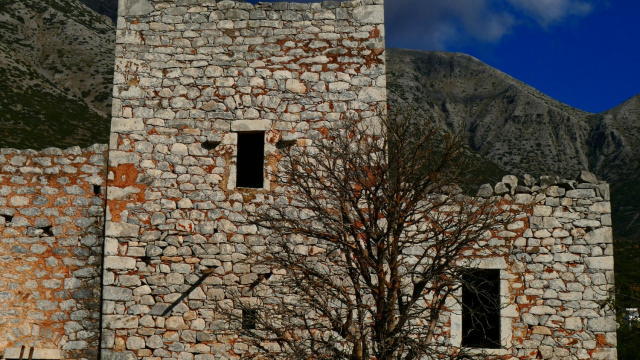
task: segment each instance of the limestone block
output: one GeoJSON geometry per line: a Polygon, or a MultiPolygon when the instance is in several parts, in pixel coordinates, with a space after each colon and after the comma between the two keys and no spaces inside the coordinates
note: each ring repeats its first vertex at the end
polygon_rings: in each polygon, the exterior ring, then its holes
{"type": "Polygon", "coordinates": [[[131,270],[135,269],[136,265],[136,260],[132,258],[127,257],[115,256],[106,256],[104,260],[104,266],[106,270],[131,270]]]}
{"type": "Polygon", "coordinates": [[[101,355],[101,359],[104,360],[136,360],[137,358],[133,352],[129,351],[115,352],[116,351],[106,350],[102,350],[101,355]]]}
{"type": "Polygon", "coordinates": [[[585,259],[585,263],[589,269],[609,270],[613,270],[614,263],[613,256],[603,256],[599,257],[589,257],[585,259]]]}
{"type": "Polygon", "coordinates": [[[571,190],[567,191],[566,196],[566,197],[574,199],[582,199],[591,198],[595,197],[595,191],[592,189],[574,189],[576,190],[571,190]]]}
{"type": "Polygon", "coordinates": [[[532,229],[546,229],[561,228],[562,226],[558,221],[558,220],[552,217],[539,217],[533,216],[531,217],[530,218],[530,222],[532,229]]]}
{"type": "Polygon", "coordinates": [[[271,129],[272,123],[270,120],[236,120],[231,123],[231,131],[239,132],[246,131],[267,131],[271,129]]]}
{"type": "Polygon", "coordinates": [[[617,324],[614,316],[607,316],[603,317],[599,317],[587,320],[589,321],[587,326],[588,330],[598,332],[612,332],[616,331],[616,326],[617,324]]]}
{"type": "Polygon", "coordinates": [[[585,219],[581,219],[573,222],[573,225],[577,227],[588,228],[592,228],[601,226],[601,225],[600,221],[594,220],[585,219]]]}
{"type": "Polygon", "coordinates": [[[480,187],[477,194],[478,197],[488,198],[492,196],[493,194],[493,189],[491,185],[492,184],[484,184],[480,186],[480,187]]]}
{"type": "MultiPolygon", "coordinates": [[[[34,348],[32,356],[33,359],[50,360],[54,360],[63,359],[61,350],[57,349],[34,348]]],[[[4,354],[3,359],[18,359],[22,350],[21,348],[4,348],[4,354]]],[[[30,354],[30,348],[27,348],[23,354],[23,358],[27,358],[28,354],[30,354]]]]}
{"type": "Polygon", "coordinates": [[[288,79],[286,83],[286,89],[294,93],[301,94],[303,94],[307,92],[307,87],[300,81],[296,79],[288,79]]]}
{"type": "Polygon", "coordinates": [[[570,317],[565,319],[565,324],[564,328],[568,330],[575,330],[577,331],[582,330],[582,322],[581,318],[575,317],[570,317]]]}
{"type": "Polygon", "coordinates": [[[127,223],[106,221],[105,236],[108,237],[118,238],[119,237],[137,237],[140,228],[138,225],[127,223]]]}
{"type": "Polygon", "coordinates": [[[149,14],[155,10],[154,6],[147,0],[119,0],[118,5],[118,16],[136,16],[149,14]]]}
{"type": "Polygon", "coordinates": [[[598,229],[597,229],[590,232],[585,235],[584,238],[587,244],[597,245],[595,244],[607,244],[613,242],[613,235],[611,227],[603,227],[598,229]]]}
{"type": "Polygon", "coordinates": [[[119,329],[137,329],[139,320],[137,316],[121,315],[103,315],[103,327],[114,330],[119,329]]]}
{"type": "Polygon", "coordinates": [[[111,131],[119,133],[130,133],[144,130],[144,124],[142,119],[130,118],[113,118],[111,124],[111,131]]]}
{"type": "Polygon", "coordinates": [[[384,5],[368,5],[366,6],[361,6],[354,9],[353,14],[353,18],[354,20],[363,24],[384,24],[384,5]]]}
{"type": "Polygon", "coordinates": [[[387,94],[386,89],[377,87],[366,87],[361,89],[358,94],[358,100],[365,102],[377,102],[386,101],[387,94]]]}

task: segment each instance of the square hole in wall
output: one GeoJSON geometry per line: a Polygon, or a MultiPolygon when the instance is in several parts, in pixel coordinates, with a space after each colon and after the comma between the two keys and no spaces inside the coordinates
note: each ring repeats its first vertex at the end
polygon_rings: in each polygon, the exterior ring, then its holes
{"type": "Polygon", "coordinates": [[[265,139],[265,132],[237,132],[237,141],[236,186],[240,188],[263,188],[264,179],[265,139]]]}
{"type": "Polygon", "coordinates": [[[242,312],[242,328],[246,330],[252,330],[256,329],[257,318],[258,316],[258,311],[254,309],[243,309],[242,312]]]}
{"type": "Polygon", "coordinates": [[[473,348],[497,349],[501,348],[500,286],[500,270],[496,269],[472,269],[463,275],[462,296],[462,346],[473,348]]]}

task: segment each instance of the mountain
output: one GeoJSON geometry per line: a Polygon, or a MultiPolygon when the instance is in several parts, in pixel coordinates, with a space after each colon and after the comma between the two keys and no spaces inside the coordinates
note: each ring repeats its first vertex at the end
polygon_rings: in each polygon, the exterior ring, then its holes
{"type": "Polygon", "coordinates": [[[0,147],[39,148],[50,146],[68,147],[74,145],[89,145],[96,142],[106,142],[108,138],[114,61],[115,29],[109,18],[95,13],[77,0],[33,0],[11,1],[2,0],[0,7],[0,147]]]}
{"type": "Polygon", "coordinates": [[[470,147],[509,173],[520,175],[527,173],[534,175],[555,175],[565,178],[573,178],[581,170],[588,169],[611,184],[614,221],[617,235],[640,239],[640,171],[640,94],[615,108],[600,114],[594,114],[573,108],[556,100],[468,55],[456,53],[430,52],[396,49],[388,49],[387,65],[390,105],[409,107],[429,121],[434,121],[454,132],[461,132],[466,138],[470,147]]]}
{"type": "Polygon", "coordinates": [[[388,57],[388,80],[391,102],[397,104],[401,102],[416,109],[427,118],[435,120],[453,131],[466,132],[470,147],[510,172],[522,174],[526,172],[536,175],[556,174],[560,176],[575,176],[578,171],[588,167],[588,154],[586,144],[589,134],[586,118],[590,114],[570,107],[555,100],[468,55],[438,52],[426,52],[390,49],[388,57]]]}
{"type": "Polygon", "coordinates": [[[115,25],[117,20],[118,6],[118,0],[79,0],[89,8],[98,13],[106,16],[110,18],[115,25]]]}

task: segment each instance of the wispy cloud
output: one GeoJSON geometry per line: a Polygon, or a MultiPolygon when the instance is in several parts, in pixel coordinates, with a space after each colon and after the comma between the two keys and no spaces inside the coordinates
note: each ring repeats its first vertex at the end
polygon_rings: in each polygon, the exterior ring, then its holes
{"type": "Polygon", "coordinates": [[[386,4],[387,35],[392,46],[403,46],[407,44],[420,45],[426,48],[440,49],[444,48],[452,42],[463,40],[470,37],[483,41],[492,42],[501,38],[510,31],[515,22],[514,15],[505,10],[494,9],[488,0],[390,0],[386,4]]]}
{"type": "Polygon", "coordinates": [[[589,2],[576,0],[508,0],[511,5],[525,14],[535,18],[541,25],[546,26],[563,20],[569,16],[575,15],[582,16],[589,14],[593,9],[593,5],[589,2]]]}
{"type": "MultiPolygon", "coordinates": [[[[573,16],[585,16],[593,10],[594,3],[602,0],[386,0],[385,5],[387,32],[387,40],[390,46],[441,50],[457,44],[472,41],[479,41],[488,43],[497,42],[505,36],[517,30],[518,26],[527,23],[546,28],[560,23],[573,16]]],[[[288,0],[298,2],[320,2],[320,0],[288,0]]],[[[286,1],[284,0],[267,0],[271,1],[286,1]]]]}
{"type": "Polygon", "coordinates": [[[518,26],[528,23],[545,28],[558,24],[573,16],[586,16],[594,9],[594,2],[602,0],[386,0],[387,34],[390,46],[411,47],[419,47],[425,49],[445,49],[453,45],[470,41],[497,42],[506,35],[517,31],[518,26]]]}

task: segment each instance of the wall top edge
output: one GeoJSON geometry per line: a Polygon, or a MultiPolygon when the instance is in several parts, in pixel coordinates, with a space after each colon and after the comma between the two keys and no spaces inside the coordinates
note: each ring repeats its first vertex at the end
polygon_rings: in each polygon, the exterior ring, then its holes
{"type": "Polygon", "coordinates": [[[231,9],[246,10],[265,10],[284,11],[288,10],[299,11],[309,10],[313,11],[330,10],[340,8],[352,8],[370,5],[383,5],[385,0],[360,0],[338,1],[325,1],[312,3],[292,2],[259,2],[255,4],[230,0],[217,1],[215,0],[176,0],[171,1],[163,0],[119,0],[119,16],[134,16],[151,15],[168,7],[180,6],[200,6],[207,7],[211,10],[227,10],[231,9]]]}
{"type": "Polygon", "coordinates": [[[552,195],[558,197],[569,196],[577,196],[581,198],[600,197],[608,201],[610,200],[609,189],[609,185],[605,182],[599,180],[593,173],[586,171],[582,171],[573,179],[567,179],[556,176],[542,176],[538,178],[525,174],[521,181],[514,175],[506,175],[494,186],[488,183],[481,185],[476,196],[483,198],[488,198],[494,196],[525,194],[543,194],[552,195]]]}
{"type": "Polygon", "coordinates": [[[93,144],[93,145],[83,148],[79,146],[75,146],[64,149],[53,147],[46,148],[41,150],[27,149],[4,148],[0,148],[0,154],[5,155],[25,155],[29,156],[46,155],[50,156],[71,155],[80,155],[86,153],[101,153],[107,151],[109,145],[105,144],[93,144]]]}

